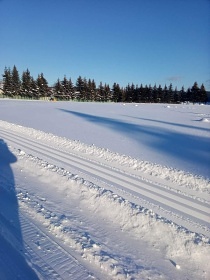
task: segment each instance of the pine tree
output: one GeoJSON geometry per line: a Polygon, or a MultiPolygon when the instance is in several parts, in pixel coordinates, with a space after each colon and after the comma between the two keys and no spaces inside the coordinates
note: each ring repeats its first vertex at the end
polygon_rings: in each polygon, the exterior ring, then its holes
{"type": "Polygon", "coordinates": [[[82,97],[82,101],[89,101],[90,96],[89,98],[88,86],[88,83],[86,78],[83,79],[83,84],[82,97]]]}
{"type": "Polygon", "coordinates": [[[31,97],[33,96],[32,85],[32,78],[28,69],[22,73],[22,77],[21,92],[21,96],[31,97]]]}
{"type": "Polygon", "coordinates": [[[169,98],[168,95],[168,89],[166,85],[165,84],[163,91],[163,102],[166,103],[167,103],[169,98]]]}
{"type": "Polygon", "coordinates": [[[38,93],[40,97],[46,97],[50,95],[48,94],[50,94],[47,80],[45,79],[43,73],[39,74],[41,75],[38,75],[37,81],[38,93]]]}
{"type": "Polygon", "coordinates": [[[143,86],[141,83],[140,89],[142,97],[141,96],[141,101],[144,103],[152,102],[150,100],[150,95],[152,95],[152,89],[150,85],[151,91],[150,93],[150,90],[147,85],[143,86]]]}
{"type": "Polygon", "coordinates": [[[94,100],[100,102],[103,101],[104,102],[105,93],[103,84],[101,83],[103,82],[100,82],[97,92],[96,100],[94,100]]]}
{"type": "Polygon", "coordinates": [[[168,90],[168,98],[167,103],[173,103],[174,101],[174,96],[172,83],[170,83],[168,90]]]}
{"type": "Polygon", "coordinates": [[[184,88],[184,86],[182,86],[180,93],[180,101],[182,102],[186,102],[187,101],[187,97],[186,92],[184,88]]]}
{"type": "Polygon", "coordinates": [[[122,97],[122,102],[127,102],[127,87],[125,88],[123,88],[122,97]]]}
{"type": "Polygon", "coordinates": [[[160,84],[157,89],[157,103],[159,103],[163,102],[163,98],[164,100],[163,95],[163,90],[160,84]]]}
{"type": "Polygon", "coordinates": [[[112,101],[115,102],[121,102],[122,100],[122,90],[120,88],[119,84],[115,83],[113,84],[112,93],[112,101]]]}
{"type": "Polygon", "coordinates": [[[21,84],[21,83],[18,71],[15,65],[14,66],[12,72],[12,90],[13,96],[18,96],[20,94],[21,84]]]}
{"type": "Polygon", "coordinates": [[[192,95],[191,90],[189,87],[186,93],[186,101],[188,102],[192,102],[192,95]]]}
{"type": "Polygon", "coordinates": [[[10,68],[5,67],[4,74],[2,75],[3,77],[3,93],[4,95],[9,97],[13,97],[12,82],[12,74],[10,68]]]}
{"type": "Polygon", "coordinates": [[[96,86],[95,80],[93,79],[92,78],[91,85],[91,101],[92,99],[92,95],[94,97],[93,100],[97,99],[96,98],[97,91],[96,86]]]}
{"type": "Polygon", "coordinates": [[[174,102],[176,103],[180,103],[180,94],[177,89],[177,86],[174,91],[174,102]]]}
{"type": "Polygon", "coordinates": [[[70,99],[69,88],[69,82],[66,77],[65,75],[64,78],[61,82],[61,84],[63,88],[62,90],[63,94],[63,99],[68,99],[66,100],[70,99]]]}
{"type": "Polygon", "coordinates": [[[75,94],[75,91],[73,83],[70,77],[69,82],[69,92],[70,98],[72,101],[75,97],[74,92],[75,94]]]}
{"type": "Polygon", "coordinates": [[[122,102],[131,102],[132,100],[132,98],[131,87],[129,83],[128,84],[125,89],[124,98],[123,97],[124,101],[122,102]]]}
{"type": "Polygon", "coordinates": [[[90,79],[88,79],[87,87],[88,89],[88,94],[87,94],[89,102],[90,101],[96,101],[97,92],[96,88],[96,84],[93,78],[92,80],[90,79]]]}
{"type": "Polygon", "coordinates": [[[153,88],[152,100],[155,104],[156,103],[158,102],[157,95],[158,95],[156,83],[153,88]]]}
{"type": "Polygon", "coordinates": [[[206,104],[208,100],[208,98],[206,90],[203,84],[202,83],[200,90],[200,98],[199,102],[205,103],[206,104]]]}
{"type": "Polygon", "coordinates": [[[148,101],[146,101],[150,103],[153,102],[153,89],[151,85],[151,83],[148,87],[146,84],[145,89],[145,91],[147,98],[148,101]]]}
{"type": "Polygon", "coordinates": [[[144,101],[145,99],[145,95],[144,97],[145,93],[145,90],[142,84],[141,84],[138,90],[139,102],[146,102],[144,101]]]}
{"type": "Polygon", "coordinates": [[[36,82],[32,76],[31,79],[31,86],[30,87],[32,98],[38,99],[39,97],[39,89],[36,82]]]}
{"type": "Polygon", "coordinates": [[[127,87],[126,100],[127,102],[132,103],[134,99],[133,97],[134,93],[134,88],[135,90],[134,85],[132,82],[131,86],[129,83],[127,87]]]}
{"type": "Polygon", "coordinates": [[[80,101],[83,99],[84,91],[84,82],[81,76],[80,75],[77,79],[76,84],[76,98],[79,102],[80,101]]]}
{"type": "Polygon", "coordinates": [[[104,88],[105,96],[105,100],[103,101],[107,102],[111,101],[111,91],[109,85],[110,84],[105,84],[104,88]]]}
{"type": "Polygon", "coordinates": [[[136,103],[137,102],[140,103],[145,101],[143,101],[144,97],[144,92],[145,94],[144,89],[144,88],[142,84],[140,86],[136,85],[136,90],[135,88],[136,92],[136,94],[135,92],[137,99],[136,103]]]}
{"type": "Polygon", "coordinates": [[[193,102],[193,104],[197,102],[199,102],[199,96],[200,90],[198,86],[198,84],[199,83],[195,82],[192,87],[191,90],[191,102],[193,102]]]}
{"type": "Polygon", "coordinates": [[[90,77],[87,82],[87,93],[86,94],[88,102],[89,101],[91,101],[91,97],[92,85],[90,77]]]}
{"type": "Polygon", "coordinates": [[[58,99],[59,99],[59,100],[63,98],[63,93],[64,95],[63,88],[63,87],[58,77],[56,84],[55,82],[54,87],[54,92],[55,92],[54,96],[58,99]]]}
{"type": "Polygon", "coordinates": [[[138,93],[138,89],[137,85],[135,86],[134,86],[133,82],[131,86],[132,94],[132,102],[139,102],[138,93]]]}

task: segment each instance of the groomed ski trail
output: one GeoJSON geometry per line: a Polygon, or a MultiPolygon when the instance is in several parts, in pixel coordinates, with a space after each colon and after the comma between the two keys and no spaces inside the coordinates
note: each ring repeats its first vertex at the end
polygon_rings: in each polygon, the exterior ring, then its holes
{"type": "MultiPolygon", "coordinates": [[[[156,178],[152,181],[147,180],[141,172],[138,176],[126,173],[119,168],[117,169],[100,162],[99,158],[97,162],[77,155],[71,152],[62,151],[62,147],[51,146],[52,142],[47,145],[41,142],[22,136],[18,134],[1,128],[0,132],[6,142],[15,147],[46,161],[64,168],[69,171],[75,170],[82,175],[84,179],[91,177],[93,182],[96,178],[95,182],[99,181],[105,183],[107,187],[113,189],[115,193],[119,190],[120,196],[122,190],[136,198],[145,200],[162,209],[176,214],[174,222],[177,222],[177,213],[180,218],[179,222],[182,226],[182,218],[186,224],[186,220],[196,222],[196,230],[198,230],[197,225],[201,224],[200,233],[204,234],[210,238],[210,231],[207,229],[210,228],[210,207],[209,209],[210,203],[207,201],[204,202],[187,196],[182,194],[179,190],[175,190],[171,188],[171,183],[166,181],[162,185],[156,182],[156,178]],[[203,225],[205,229],[203,232],[203,225]],[[167,188],[167,182],[169,185],[167,188]]],[[[157,210],[157,213],[162,215],[163,211],[157,210]]]]}
{"type": "MultiPolygon", "coordinates": [[[[99,209],[98,218],[103,220],[98,226],[91,219],[83,215],[90,231],[81,233],[77,229],[73,230],[73,237],[66,229],[66,224],[71,222],[68,218],[59,220],[59,227],[51,225],[52,210],[46,210],[48,206],[45,201],[37,198],[35,194],[29,193],[20,185],[18,196],[20,204],[20,219],[24,241],[24,247],[26,251],[40,275],[52,279],[70,279],[76,277],[84,279],[97,279],[96,275],[105,275],[99,279],[106,279],[110,276],[114,279],[146,279],[150,278],[155,279],[170,279],[170,270],[167,263],[163,269],[163,275],[160,271],[147,266],[148,258],[144,258],[145,266],[139,266],[139,260],[143,261],[143,257],[137,260],[131,258],[127,264],[128,257],[122,254],[126,238],[131,237],[129,242],[133,243],[128,251],[135,248],[135,234],[139,238],[138,242],[143,246],[142,242],[146,241],[151,245],[148,249],[149,253],[153,254],[157,259],[165,254],[166,261],[171,263],[175,268],[180,268],[173,259],[177,259],[176,252],[179,245],[188,255],[183,254],[183,260],[186,259],[193,263],[196,259],[199,246],[193,243],[205,244],[201,252],[207,253],[210,234],[209,227],[209,208],[210,200],[207,192],[200,191],[179,185],[169,180],[165,180],[138,170],[133,170],[116,163],[107,161],[102,158],[92,157],[87,153],[70,149],[65,146],[67,139],[56,138],[52,141],[52,134],[48,139],[47,134],[34,130],[32,134],[27,133],[27,129],[16,125],[0,122],[0,131],[1,137],[17,156],[25,174],[32,168],[39,168],[48,179],[49,186],[51,173],[55,172],[56,181],[63,178],[64,185],[66,180],[72,180],[81,184],[79,190],[79,198],[84,195],[83,208],[87,210],[86,215],[96,213],[99,209]],[[92,274],[84,265],[66,248],[65,240],[72,240],[76,250],[88,261],[101,270],[94,276],[95,267],[92,274]],[[117,240],[116,237],[120,236],[121,232],[116,233],[115,237],[110,236],[109,227],[105,227],[105,221],[110,222],[115,216],[115,207],[117,216],[122,211],[122,221],[116,221],[116,232],[119,223],[122,231],[121,239],[117,240]],[[156,232],[159,223],[163,223],[163,228],[169,235],[169,240],[174,241],[169,245],[164,240],[160,240],[161,232],[156,232]],[[96,240],[90,238],[94,231],[102,233],[105,228],[107,232],[103,237],[95,236],[96,240]],[[103,213],[102,208],[106,203],[113,213],[103,213]],[[142,232],[140,222],[148,224],[142,232]],[[177,234],[184,238],[180,243],[177,238],[177,234]],[[115,253],[109,250],[116,243],[115,253]],[[52,259],[48,258],[53,250],[54,253],[52,259]],[[43,139],[38,137],[43,134],[43,139]],[[45,226],[40,225],[43,221],[45,226]],[[104,218],[104,227],[102,226],[104,218]]],[[[72,186],[68,189],[59,190],[69,198],[72,194],[72,186]]],[[[204,267],[201,279],[206,279],[206,272],[204,267]]],[[[172,275],[174,279],[180,279],[178,272],[172,275]]],[[[62,211],[68,211],[68,204],[63,206],[62,211]]],[[[147,248],[144,248],[145,256],[148,256],[147,248]]],[[[39,187],[38,193],[43,190],[39,187]]]]}

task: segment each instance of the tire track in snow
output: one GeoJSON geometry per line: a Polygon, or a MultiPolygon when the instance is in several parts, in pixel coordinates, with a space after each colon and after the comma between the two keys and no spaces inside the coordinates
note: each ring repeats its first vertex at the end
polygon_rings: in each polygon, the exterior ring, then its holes
{"type": "Polygon", "coordinates": [[[6,137],[4,138],[16,145],[18,148],[25,149],[29,152],[33,151],[37,156],[48,161],[52,160],[55,162],[59,162],[75,169],[75,168],[85,174],[91,175],[93,177],[112,185],[125,189],[129,192],[131,192],[147,200],[152,201],[156,205],[160,205],[168,210],[178,212],[182,215],[189,217],[192,219],[197,218],[201,223],[209,224],[210,220],[209,219],[210,210],[207,204],[195,200],[169,190],[154,183],[148,182],[144,180],[114,169],[96,162],[91,161],[71,153],[64,152],[55,148],[31,139],[22,137],[16,133],[9,132],[1,129],[1,133],[6,137]]]}

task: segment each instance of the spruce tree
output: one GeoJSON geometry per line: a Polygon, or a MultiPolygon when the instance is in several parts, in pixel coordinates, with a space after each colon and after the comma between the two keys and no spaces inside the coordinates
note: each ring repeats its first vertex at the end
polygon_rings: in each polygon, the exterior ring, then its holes
{"type": "Polygon", "coordinates": [[[48,94],[50,94],[47,80],[45,79],[43,73],[39,74],[41,75],[38,75],[37,81],[38,93],[40,97],[46,97],[50,95],[48,94]]]}
{"type": "Polygon", "coordinates": [[[112,92],[112,101],[115,102],[121,102],[122,100],[122,91],[118,83],[114,83],[113,85],[112,92]]]}
{"type": "Polygon", "coordinates": [[[13,96],[18,96],[20,94],[21,84],[21,83],[18,71],[15,65],[14,66],[12,72],[12,90],[13,96]]]}
{"type": "Polygon", "coordinates": [[[191,90],[189,87],[186,93],[186,101],[188,102],[192,102],[192,95],[191,90]]]}
{"type": "Polygon", "coordinates": [[[139,102],[138,92],[138,88],[136,84],[136,86],[134,86],[133,82],[131,86],[132,94],[132,102],[139,102]]]}
{"type": "Polygon", "coordinates": [[[163,91],[163,102],[166,103],[167,103],[169,98],[168,97],[168,89],[166,85],[165,84],[163,91]]]}
{"type": "Polygon", "coordinates": [[[135,93],[135,87],[133,83],[130,85],[129,83],[128,88],[127,97],[127,101],[133,103],[131,102],[136,102],[134,101],[135,99],[134,95],[135,93]]]}
{"type": "Polygon", "coordinates": [[[75,91],[73,83],[70,77],[69,82],[69,92],[70,98],[72,101],[75,97],[74,92],[75,94],[75,91]]]}
{"type": "Polygon", "coordinates": [[[206,104],[208,100],[208,98],[206,90],[203,84],[202,83],[200,90],[200,98],[199,102],[205,103],[206,104]]]}
{"type": "Polygon", "coordinates": [[[177,87],[176,87],[174,91],[174,96],[173,94],[174,98],[174,102],[176,103],[180,103],[180,93],[178,92],[177,87]]]}
{"type": "Polygon", "coordinates": [[[10,68],[5,67],[4,73],[3,76],[3,93],[4,95],[9,97],[13,97],[12,82],[12,74],[10,68]]]}
{"type": "Polygon", "coordinates": [[[35,81],[33,77],[31,77],[31,87],[30,85],[31,94],[32,98],[38,99],[39,95],[39,88],[38,90],[37,82],[35,81]]]}
{"type": "Polygon", "coordinates": [[[87,86],[88,90],[87,88],[88,92],[87,95],[89,101],[95,101],[96,99],[96,85],[94,80],[88,79],[87,86]]]}
{"type": "Polygon", "coordinates": [[[63,89],[63,88],[62,84],[58,78],[57,81],[54,86],[54,93],[56,94],[54,94],[57,99],[61,100],[63,97],[63,92],[64,94],[63,89]]]}
{"type": "Polygon", "coordinates": [[[84,84],[83,80],[81,76],[80,75],[77,79],[76,84],[76,98],[79,102],[80,101],[83,99],[84,88],[84,84]]]}
{"type": "Polygon", "coordinates": [[[193,104],[197,102],[199,102],[199,96],[200,90],[198,86],[198,83],[196,82],[195,81],[191,89],[191,102],[193,102],[193,104]]]}
{"type": "Polygon", "coordinates": [[[132,98],[131,87],[129,83],[128,84],[125,89],[124,96],[123,100],[124,99],[123,103],[124,102],[131,102],[132,100],[132,98]]]}
{"type": "Polygon", "coordinates": [[[102,83],[102,82],[100,82],[97,92],[96,100],[94,100],[100,102],[103,101],[104,103],[105,95],[104,87],[102,83]]]}
{"type": "Polygon", "coordinates": [[[174,96],[172,83],[170,83],[168,90],[168,96],[167,103],[173,103],[174,101],[174,96]]]}
{"type": "Polygon", "coordinates": [[[153,88],[152,101],[152,102],[157,103],[158,101],[157,97],[158,95],[156,83],[153,88]]]}
{"type": "MultiPolygon", "coordinates": [[[[149,103],[150,101],[150,90],[147,85],[143,86],[142,83],[140,87],[141,95],[142,95],[141,98],[141,102],[145,103],[149,103]]],[[[152,88],[151,91],[152,93],[152,88]]],[[[151,89],[151,86],[150,87],[151,89]]]]}
{"type": "Polygon", "coordinates": [[[143,102],[143,103],[147,102],[147,96],[146,91],[142,84],[142,82],[139,88],[139,102],[143,102]]]}
{"type": "Polygon", "coordinates": [[[105,96],[105,100],[104,101],[106,102],[111,101],[111,92],[109,84],[106,84],[106,82],[104,88],[105,96]]]}
{"type": "Polygon", "coordinates": [[[122,102],[127,102],[127,87],[125,88],[123,88],[122,97],[122,102]]]}
{"type": "Polygon", "coordinates": [[[22,77],[21,92],[21,96],[30,97],[34,96],[33,95],[32,86],[32,78],[28,69],[22,73],[22,77]]]}
{"type": "Polygon", "coordinates": [[[69,79],[68,81],[65,75],[64,78],[61,82],[61,84],[63,88],[62,90],[63,94],[63,99],[65,99],[69,100],[70,98],[70,90],[69,79]]]}
{"type": "Polygon", "coordinates": [[[83,80],[83,84],[82,99],[84,101],[89,101],[90,98],[88,88],[88,83],[86,78],[84,78],[83,80]]]}
{"type": "Polygon", "coordinates": [[[150,83],[148,87],[146,84],[145,89],[145,90],[148,102],[151,103],[153,102],[153,89],[150,83]]]}
{"type": "Polygon", "coordinates": [[[94,79],[92,79],[91,82],[92,93],[94,97],[94,101],[96,99],[97,91],[96,83],[94,79]]]}
{"type": "Polygon", "coordinates": [[[157,102],[159,103],[163,102],[164,97],[163,96],[163,90],[160,84],[157,89],[157,102]]]}
{"type": "Polygon", "coordinates": [[[182,102],[186,102],[187,100],[186,92],[184,88],[184,86],[182,86],[180,93],[180,101],[182,102]]]}

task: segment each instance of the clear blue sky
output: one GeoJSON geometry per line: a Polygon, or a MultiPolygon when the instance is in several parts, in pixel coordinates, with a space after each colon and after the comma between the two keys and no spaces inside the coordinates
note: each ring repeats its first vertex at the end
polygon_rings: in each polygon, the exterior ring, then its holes
{"type": "Polygon", "coordinates": [[[179,90],[183,84],[187,90],[196,80],[200,86],[203,82],[206,88],[210,91],[210,0],[36,0],[0,0],[0,72],[2,76],[5,66],[12,68],[15,64],[20,74],[28,68],[35,79],[42,71],[51,86],[58,78],[63,79],[64,75],[75,83],[78,76],[94,79],[98,85],[100,81],[107,83],[111,86],[116,82],[123,86],[133,82],[134,84],[169,85],[171,81],[179,90]]]}

